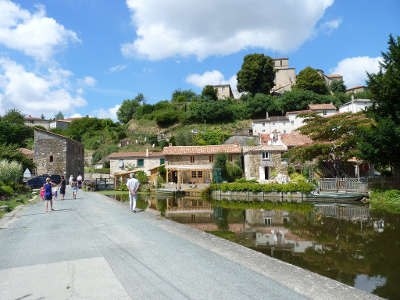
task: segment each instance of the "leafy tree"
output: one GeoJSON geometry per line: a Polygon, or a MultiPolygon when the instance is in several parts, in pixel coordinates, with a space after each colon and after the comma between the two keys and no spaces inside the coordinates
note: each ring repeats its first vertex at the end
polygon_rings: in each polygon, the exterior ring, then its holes
{"type": "Polygon", "coordinates": [[[228,122],[233,120],[233,115],[232,111],[228,105],[223,101],[201,100],[203,101],[194,101],[189,105],[190,111],[190,117],[189,117],[192,122],[206,122],[210,123],[223,122],[228,122]]]}
{"type": "Polygon", "coordinates": [[[336,97],[329,95],[321,95],[316,93],[312,91],[307,90],[293,89],[292,91],[288,91],[284,93],[278,98],[277,102],[277,107],[279,107],[282,112],[302,110],[308,109],[308,105],[311,103],[316,104],[328,103],[332,102],[337,105],[342,101],[337,101],[336,97]]]}
{"type": "Polygon", "coordinates": [[[317,70],[314,70],[316,69],[310,67],[306,67],[306,68],[299,72],[299,73],[296,78],[296,83],[295,87],[299,89],[305,90],[312,91],[319,94],[327,94],[328,90],[325,84],[324,80],[317,70]]]}
{"type": "Polygon", "coordinates": [[[136,99],[128,100],[124,100],[121,106],[117,112],[117,116],[119,121],[125,124],[129,122],[133,117],[137,109],[140,105],[140,104],[144,102],[144,98],[143,94],[139,93],[135,98],[136,99]]]}
{"type": "Polygon", "coordinates": [[[139,171],[135,173],[135,178],[139,181],[141,185],[146,184],[150,183],[149,182],[149,179],[145,172],[143,171],[139,171]]]}
{"type": "Polygon", "coordinates": [[[198,134],[193,137],[193,140],[196,145],[216,145],[223,144],[225,140],[229,138],[232,135],[228,132],[225,132],[220,129],[214,129],[216,130],[208,129],[198,134]]]}
{"type": "MultiPolygon", "coordinates": [[[[193,145],[193,135],[190,131],[186,130],[179,133],[175,136],[175,142],[177,146],[188,146],[193,145]]],[[[171,142],[173,145],[173,141],[170,140],[170,144],[171,142]]]]}
{"type": "Polygon", "coordinates": [[[64,118],[64,116],[62,112],[60,111],[55,115],[55,119],[58,120],[63,120],[64,118]]]}
{"type": "Polygon", "coordinates": [[[30,171],[33,171],[36,167],[32,160],[28,158],[25,157],[25,155],[18,151],[18,146],[14,145],[8,145],[0,144],[0,160],[15,161],[20,162],[24,171],[27,167],[30,171]]]}
{"type": "Polygon", "coordinates": [[[368,74],[368,89],[372,96],[373,106],[370,112],[372,116],[376,121],[376,125],[363,131],[361,138],[361,146],[360,150],[362,158],[379,165],[392,165],[395,175],[400,176],[400,157],[397,152],[400,144],[400,48],[400,35],[396,39],[390,34],[388,44],[388,51],[382,53],[383,61],[377,74],[368,74]]]}
{"type": "Polygon", "coordinates": [[[266,112],[269,112],[271,114],[275,114],[275,115],[279,113],[280,108],[278,104],[277,98],[271,95],[261,94],[262,93],[258,93],[253,97],[249,97],[247,101],[247,109],[249,114],[251,118],[263,118],[266,116],[266,112]]]}
{"type": "Polygon", "coordinates": [[[346,87],[343,80],[341,79],[339,80],[333,80],[329,86],[329,89],[332,93],[336,94],[337,93],[345,93],[346,89],[346,87]]]}
{"type": "Polygon", "coordinates": [[[293,148],[289,152],[289,156],[291,160],[310,161],[317,159],[320,161],[328,161],[333,162],[335,170],[336,176],[341,176],[341,170],[337,166],[341,165],[341,162],[346,162],[348,159],[358,155],[357,141],[360,134],[363,130],[370,127],[374,122],[366,116],[364,112],[355,114],[349,113],[337,114],[330,117],[323,117],[312,113],[299,115],[305,118],[306,125],[299,128],[300,133],[306,135],[313,140],[312,144],[293,148]]]}
{"type": "Polygon", "coordinates": [[[202,96],[204,99],[211,100],[218,100],[217,93],[216,89],[212,86],[211,85],[207,85],[203,88],[202,92],[202,96]]]}
{"type": "Polygon", "coordinates": [[[16,109],[12,109],[8,111],[7,112],[2,118],[3,121],[8,121],[6,122],[22,125],[24,125],[24,115],[18,110],[16,109]]]}
{"type": "Polygon", "coordinates": [[[249,92],[252,94],[261,93],[268,94],[274,85],[274,80],[275,76],[272,59],[268,56],[264,56],[264,54],[250,54],[245,56],[241,69],[237,74],[237,79],[238,83],[237,87],[239,92],[249,92]]]}
{"type": "Polygon", "coordinates": [[[215,161],[213,167],[213,169],[221,169],[221,174],[222,178],[226,180],[228,178],[227,167],[226,169],[226,164],[228,160],[228,157],[226,153],[217,153],[215,157],[215,161]]]}
{"type": "Polygon", "coordinates": [[[189,90],[175,90],[172,95],[172,97],[171,101],[174,103],[190,102],[191,101],[196,97],[196,95],[193,91],[189,90]]]}
{"type": "Polygon", "coordinates": [[[11,145],[16,145],[20,147],[25,147],[28,139],[33,137],[33,129],[17,122],[7,121],[14,118],[2,118],[0,121],[0,144],[11,145]]]}
{"type": "Polygon", "coordinates": [[[178,122],[179,118],[179,112],[175,110],[163,110],[161,111],[157,111],[155,117],[155,119],[157,123],[160,127],[168,127],[178,122]]]}

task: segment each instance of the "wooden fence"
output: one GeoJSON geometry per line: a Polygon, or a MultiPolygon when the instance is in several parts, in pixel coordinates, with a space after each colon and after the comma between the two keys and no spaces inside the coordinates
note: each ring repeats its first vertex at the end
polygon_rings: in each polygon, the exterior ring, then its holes
{"type": "Polygon", "coordinates": [[[343,191],[352,192],[364,193],[368,192],[368,181],[360,178],[325,178],[319,180],[320,191],[331,192],[343,191]]]}

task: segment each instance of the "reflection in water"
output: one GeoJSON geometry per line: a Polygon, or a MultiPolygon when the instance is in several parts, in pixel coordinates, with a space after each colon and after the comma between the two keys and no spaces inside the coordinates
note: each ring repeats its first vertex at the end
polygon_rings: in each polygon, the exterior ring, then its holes
{"type": "Polygon", "coordinates": [[[312,210],[296,209],[286,210],[278,204],[276,209],[272,209],[270,204],[264,209],[247,208],[245,203],[238,210],[234,205],[218,202],[210,202],[202,198],[188,197],[177,198],[170,194],[161,195],[138,195],[138,207],[143,208],[149,207],[159,210],[165,217],[198,229],[206,231],[287,262],[389,299],[400,299],[400,215],[396,215],[371,211],[365,206],[327,204],[315,205],[312,210]]]}

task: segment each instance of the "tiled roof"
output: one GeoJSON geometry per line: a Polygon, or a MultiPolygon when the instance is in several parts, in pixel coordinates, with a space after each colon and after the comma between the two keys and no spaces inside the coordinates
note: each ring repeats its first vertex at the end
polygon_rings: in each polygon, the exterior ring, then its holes
{"type": "Polygon", "coordinates": [[[287,149],[287,147],[283,145],[261,145],[257,146],[247,146],[243,147],[243,153],[253,152],[266,151],[281,151],[279,152],[286,151],[287,149]]]}
{"type": "Polygon", "coordinates": [[[331,78],[342,78],[342,75],[338,74],[329,74],[327,75],[326,76],[326,77],[331,78]]]}
{"type": "Polygon", "coordinates": [[[309,110],[300,110],[298,111],[292,111],[286,112],[286,115],[297,114],[306,113],[310,113],[313,111],[309,110]]]}
{"type": "Polygon", "coordinates": [[[25,156],[29,158],[33,158],[34,152],[31,150],[24,148],[19,148],[19,150],[18,151],[25,155],[25,156]]]}
{"type": "Polygon", "coordinates": [[[366,90],[366,86],[356,86],[349,88],[345,91],[350,91],[351,90],[365,88],[366,90]]]}
{"type": "Polygon", "coordinates": [[[166,165],[165,168],[167,169],[184,170],[208,170],[212,169],[212,164],[209,164],[205,165],[166,165]]]}
{"type": "Polygon", "coordinates": [[[336,107],[331,103],[327,103],[329,104],[309,104],[309,109],[312,110],[336,110],[336,107]]]}
{"type": "Polygon", "coordinates": [[[162,157],[164,156],[163,152],[149,152],[147,157],[146,152],[115,152],[117,153],[113,153],[108,156],[109,159],[129,158],[133,158],[138,157],[142,158],[149,157],[162,157]]]}
{"type": "Polygon", "coordinates": [[[291,133],[281,134],[281,141],[288,147],[300,146],[313,143],[313,141],[307,136],[303,135],[296,131],[292,131],[291,133]]]}
{"type": "Polygon", "coordinates": [[[65,139],[69,140],[73,142],[81,144],[81,143],[68,137],[62,135],[49,131],[40,129],[36,127],[35,126],[34,130],[37,131],[50,135],[51,135],[65,139]]]}
{"type": "Polygon", "coordinates": [[[172,146],[164,147],[163,151],[165,155],[199,155],[203,154],[207,155],[207,154],[230,153],[241,153],[241,149],[240,145],[236,144],[226,144],[222,145],[218,145],[196,146],[172,146]]]}
{"type": "Polygon", "coordinates": [[[285,116],[272,116],[267,119],[256,119],[252,121],[255,122],[269,122],[284,121],[288,121],[289,119],[285,116]]]}

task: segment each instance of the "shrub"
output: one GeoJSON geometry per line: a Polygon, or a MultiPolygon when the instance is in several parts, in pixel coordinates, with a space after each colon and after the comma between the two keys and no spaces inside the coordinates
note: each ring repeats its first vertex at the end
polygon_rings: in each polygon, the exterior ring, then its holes
{"type": "Polygon", "coordinates": [[[245,183],[229,183],[213,184],[210,186],[210,190],[220,190],[223,192],[229,191],[246,192],[248,191],[253,192],[302,192],[306,193],[310,192],[314,190],[314,186],[310,183],[305,182],[293,183],[293,182],[285,184],[272,183],[268,184],[259,184],[247,182],[245,183]]]}
{"type": "Polygon", "coordinates": [[[1,185],[3,186],[0,186],[0,195],[11,196],[14,192],[13,188],[9,186],[5,185],[1,185]]]}
{"type": "Polygon", "coordinates": [[[138,171],[140,172],[136,172],[135,177],[140,183],[141,184],[148,184],[149,180],[149,179],[145,172],[143,171],[138,171]]]}
{"type": "Polygon", "coordinates": [[[23,174],[22,165],[16,161],[12,161],[10,162],[6,160],[1,160],[0,163],[0,181],[1,181],[7,184],[15,184],[21,180],[23,174]]]}

